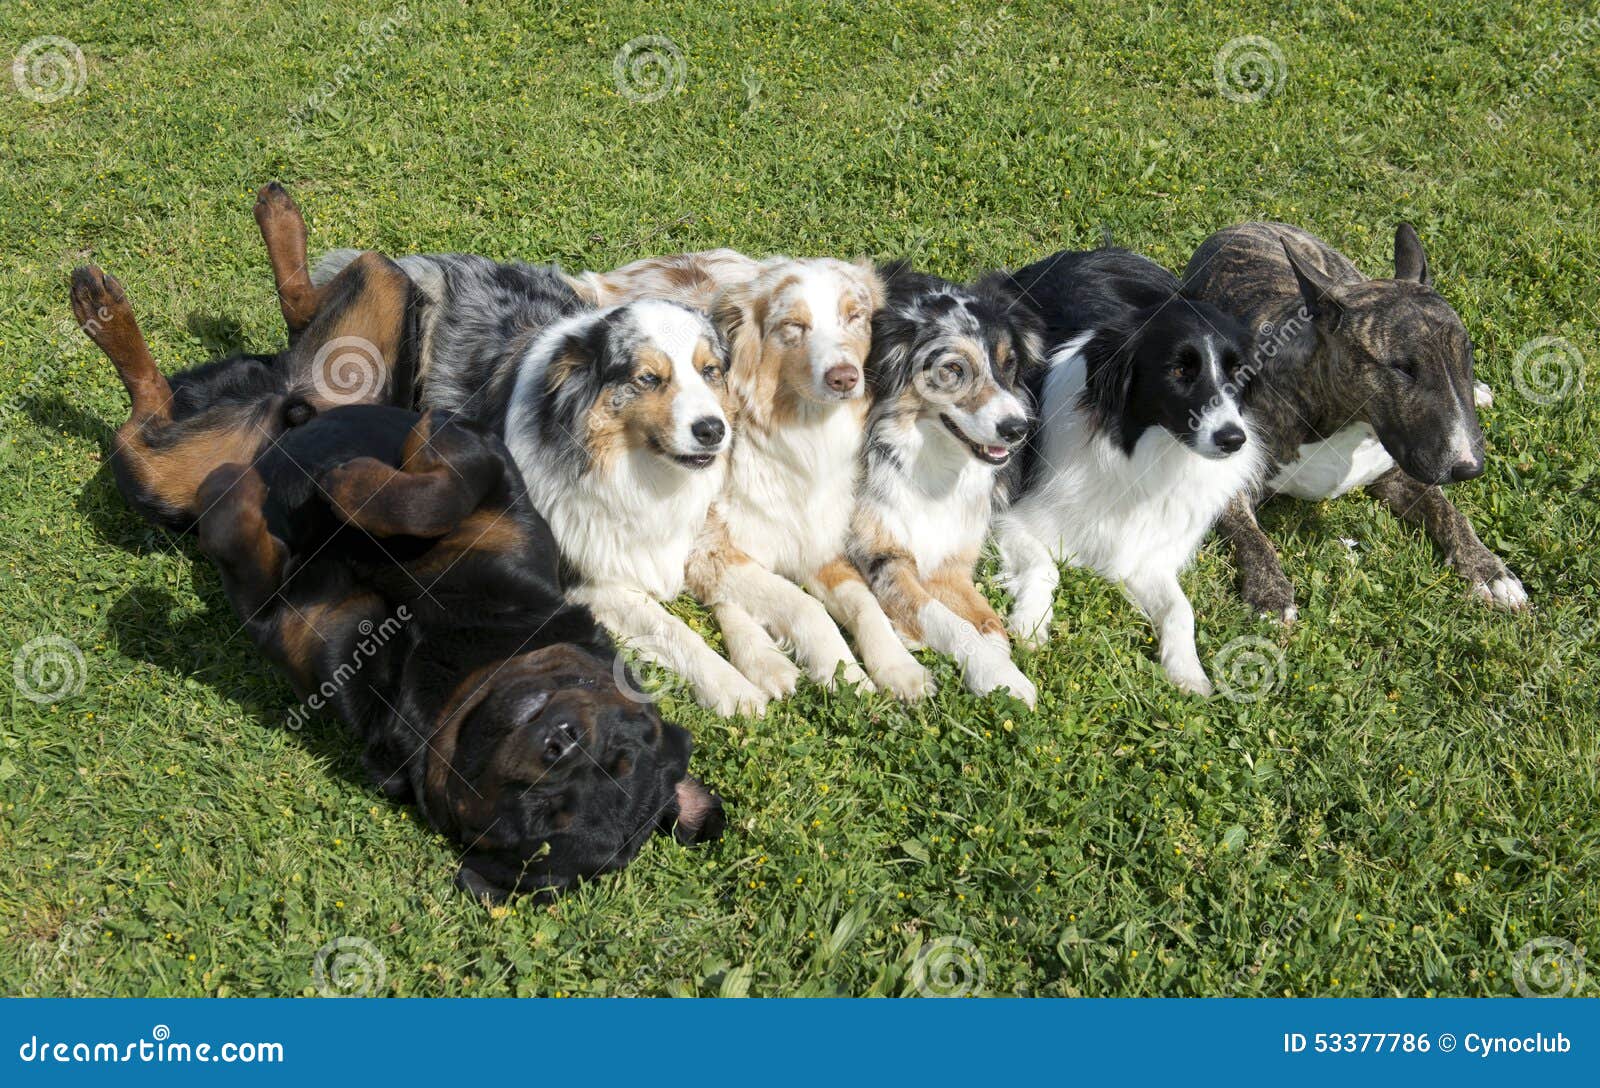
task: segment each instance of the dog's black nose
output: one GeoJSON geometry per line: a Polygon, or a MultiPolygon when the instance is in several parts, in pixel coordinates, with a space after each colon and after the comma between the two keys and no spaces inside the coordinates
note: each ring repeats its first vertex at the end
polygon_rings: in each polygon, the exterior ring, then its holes
{"type": "Polygon", "coordinates": [[[997,425],[996,429],[1000,438],[1007,443],[1013,443],[1018,442],[1025,438],[1028,430],[1028,423],[1026,418],[1021,416],[1003,418],[997,425]]]}
{"type": "Polygon", "coordinates": [[[563,720],[544,730],[542,757],[546,765],[553,765],[575,748],[579,744],[578,727],[570,721],[563,720]]]}
{"type": "Polygon", "coordinates": [[[1481,475],[1485,467],[1482,459],[1458,462],[1450,468],[1450,480],[1456,482],[1469,480],[1481,475]]]}
{"type": "Polygon", "coordinates": [[[1223,452],[1229,454],[1236,452],[1246,444],[1246,434],[1242,428],[1234,424],[1229,424],[1216,431],[1213,437],[1213,442],[1216,447],[1223,452]]]}
{"type": "Polygon", "coordinates": [[[722,419],[715,417],[704,417],[694,422],[690,429],[694,438],[704,447],[715,447],[721,443],[726,433],[726,425],[722,419]]]}

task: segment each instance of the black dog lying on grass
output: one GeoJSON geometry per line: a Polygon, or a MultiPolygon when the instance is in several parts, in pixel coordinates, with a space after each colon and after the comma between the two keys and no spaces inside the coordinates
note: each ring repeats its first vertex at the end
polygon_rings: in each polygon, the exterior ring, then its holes
{"type": "Polygon", "coordinates": [[[287,673],[302,696],[318,692],[365,744],[363,763],[390,798],[416,801],[430,823],[465,845],[458,883],[477,896],[553,891],[627,864],[658,829],[689,843],[716,838],[724,825],[720,800],[687,774],[690,735],[617,687],[612,646],[587,610],[564,601],[552,533],[530,504],[513,462],[499,439],[449,415],[370,405],[324,408],[306,382],[303,364],[338,337],[358,337],[398,362],[406,347],[406,280],[375,253],[324,289],[290,349],[278,357],[236,356],[166,379],[157,369],[119,283],[93,266],[73,273],[72,306],[80,325],[111,359],[131,396],[131,419],[119,430],[112,458],[124,499],[155,522],[197,530],[200,546],[219,568],[229,600],[259,647],[287,673]]]}

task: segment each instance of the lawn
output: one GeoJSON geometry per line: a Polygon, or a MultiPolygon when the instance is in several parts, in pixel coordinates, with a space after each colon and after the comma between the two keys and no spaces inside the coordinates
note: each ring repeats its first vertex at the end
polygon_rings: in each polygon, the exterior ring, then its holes
{"type": "Polygon", "coordinates": [[[339,988],[401,994],[1501,995],[1524,989],[1600,991],[1600,961],[1579,980],[1581,950],[1600,950],[1600,709],[1592,667],[1600,625],[1597,161],[1600,20],[1563,3],[1332,3],[1292,15],[1263,2],[1186,4],[1182,17],[1142,3],[788,2],[735,14],[692,3],[255,0],[8,0],[0,9],[0,61],[51,35],[63,67],[0,68],[0,640],[7,665],[57,652],[64,679],[0,672],[0,994],[287,995],[339,988]],[[1478,341],[1479,374],[1499,395],[1484,415],[1490,465],[1452,496],[1527,585],[1536,609],[1514,617],[1475,604],[1422,537],[1364,497],[1265,508],[1302,609],[1292,630],[1252,617],[1233,593],[1231,558],[1210,543],[1187,576],[1205,662],[1243,644],[1266,669],[1241,672],[1232,697],[1184,698],[1162,680],[1149,629],[1115,588],[1077,571],[1062,580],[1056,639],[1021,665],[1040,687],[1039,708],[970,697],[940,661],[941,694],[919,708],[808,687],[758,720],[720,720],[669,694],[665,707],[697,737],[696,769],[730,801],[729,834],[694,852],[658,838],[629,869],[558,901],[488,909],[454,890],[454,848],[369,787],[336,723],[284,728],[294,697],[238,630],[214,572],[187,540],[150,528],[122,505],[103,459],[127,402],[111,368],[70,321],[65,278],[89,256],[124,280],[160,363],[171,371],[238,347],[275,351],[284,335],[250,208],[258,184],[286,182],[308,215],[312,248],[455,249],[604,269],[643,255],[728,245],[750,252],[901,256],[953,278],[1112,238],[1177,268],[1214,228],[1258,217],[1304,224],[1382,275],[1398,219],[1417,224],[1440,285],[1478,341]]]}

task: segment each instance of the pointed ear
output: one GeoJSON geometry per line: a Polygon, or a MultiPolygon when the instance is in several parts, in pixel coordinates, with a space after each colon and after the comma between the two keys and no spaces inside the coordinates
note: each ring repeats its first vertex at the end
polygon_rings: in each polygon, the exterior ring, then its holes
{"type": "Polygon", "coordinates": [[[1309,315],[1314,319],[1328,319],[1336,322],[1342,315],[1342,308],[1334,295],[1332,286],[1322,274],[1314,269],[1297,254],[1294,247],[1286,240],[1280,239],[1287,259],[1295,276],[1309,315]]]}
{"type": "Polygon", "coordinates": [[[1431,286],[1433,281],[1428,261],[1419,237],[1410,223],[1402,222],[1397,226],[1395,238],[1395,256],[1396,278],[1403,280],[1414,280],[1426,286],[1431,286]]]}

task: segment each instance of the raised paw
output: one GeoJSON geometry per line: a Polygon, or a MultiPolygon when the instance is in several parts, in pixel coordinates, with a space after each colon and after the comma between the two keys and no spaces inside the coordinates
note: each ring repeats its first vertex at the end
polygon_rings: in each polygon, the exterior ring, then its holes
{"type": "Polygon", "coordinates": [[[133,322],[133,315],[123,287],[117,279],[94,265],[74,269],[71,278],[70,301],[75,320],[87,335],[98,344],[105,345],[101,335],[115,331],[114,327],[123,321],[133,322]]]}
{"type": "Polygon", "coordinates": [[[1519,579],[1508,571],[1487,582],[1476,583],[1473,587],[1473,592],[1478,598],[1491,606],[1511,611],[1526,611],[1529,607],[1529,600],[1525,589],[1519,579]]]}

